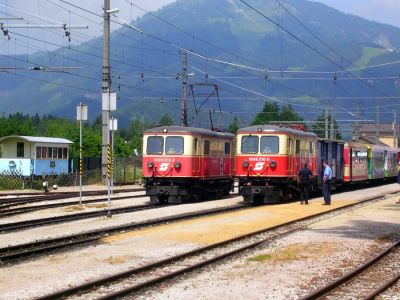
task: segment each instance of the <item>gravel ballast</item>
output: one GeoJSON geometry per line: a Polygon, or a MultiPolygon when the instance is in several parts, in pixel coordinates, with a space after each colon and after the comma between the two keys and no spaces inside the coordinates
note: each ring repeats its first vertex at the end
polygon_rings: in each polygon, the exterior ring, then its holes
{"type": "MultiPolygon", "coordinates": [[[[387,246],[400,230],[400,205],[395,204],[396,199],[392,198],[319,222],[298,233],[290,235],[271,244],[266,244],[257,249],[196,273],[186,275],[184,279],[178,280],[143,294],[141,299],[297,299],[308,292],[368,259],[374,252],[387,246]]],[[[248,210],[161,226],[104,238],[100,243],[33,259],[14,265],[2,266],[0,276],[1,299],[28,299],[70,286],[152,262],[170,256],[237,235],[249,230],[267,226],[268,221],[280,210],[285,210],[285,214],[281,218],[298,216],[327,209],[321,205],[321,199],[314,199],[309,206],[301,206],[297,203],[253,208],[248,210]]],[[[5,236],[11,239],[18,237],[20,241],[32,239],[31,235],[54,235],[69,232],[95,227],[108,220],[96,220],[76,222],[4,235],[1,239],[6,242],[5,236]]],[[[224,200],[162,208],[148,212],[140,212],[140,218],[147,218],[209,207],[226,205],[229,200],[224,200]]],[[[389,186],[333,196],[333,204],[352,202],[358,197],[389,190],[397,190],[398,185],[389,186]]],[[[117,222],[128,222],[129,216],[125,216],[117,222]]]]}

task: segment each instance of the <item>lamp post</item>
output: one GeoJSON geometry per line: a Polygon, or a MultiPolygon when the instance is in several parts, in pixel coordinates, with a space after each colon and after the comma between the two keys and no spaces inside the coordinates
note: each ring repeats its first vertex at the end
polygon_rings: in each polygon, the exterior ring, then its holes
{"type": "Polygon", "coordinates": [[[77,107],[77,120],[79,121],[80,127],[80,139],[79,158],[80,158],[79,163],[80,190],[79,195],[80,195],[79,206],[81,206],[82,202],[82,182],[83,162],[82,142],[82,121],[87,121],[88,109],[87,105],[80,103],[77,107]]]}

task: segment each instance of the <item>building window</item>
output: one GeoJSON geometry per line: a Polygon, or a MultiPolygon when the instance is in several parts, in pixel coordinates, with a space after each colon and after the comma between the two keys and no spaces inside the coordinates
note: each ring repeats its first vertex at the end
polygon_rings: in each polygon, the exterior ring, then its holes
{"type": "Polygon", "coordinates": [[[58,155],[58,159],[62,159],[62,154],[63,148],[57,148],[58,155]]]}
{"type": "Polygon", "coordinates": [[[36,147],[36,158],[39,159],[41,158],[42,152],[42,147],[36,147]]]}
{"type": "Polygon", "coordinates": [[[68,157],[68,148],[62,148],[63,150],[63,159],[67,159],[68,157]]]}
{"type": "Polygon", "coordinates": [[[23,158],[24,156],[24,143],[22,142],[18,142],[17,145],[17,157],[19,158],[23,158]]]}

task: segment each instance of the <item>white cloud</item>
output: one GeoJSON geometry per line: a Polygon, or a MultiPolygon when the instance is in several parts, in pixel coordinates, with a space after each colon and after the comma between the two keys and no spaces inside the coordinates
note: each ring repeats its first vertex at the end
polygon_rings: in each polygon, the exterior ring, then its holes
{"type": "Polygon", "coordinates": [[[314,0],[312,1],[320,2],[324,3],[332,7],[340,10],[344,12],[353,14],[364,18],[382,23],[390,24],[395,26],[400,27],[400,4],[399,0],[314,0]]]}
{"type": "MultiPolygon", "coordinates": [[[[103,30],[102,19],[94,15],[62,2],[59,0],[37,0],[33,1],[19,0],[0,0],[0,18],[14,16],[19,17],[23,17],[25,21],[31,24],[52,24],[51,19],[60,23],[76,25],[88,25],[90,29],[80,30],[71,30],[72,40],[81,42],[101,35],[103,30]],[[36,15],[43,18],[37,18],[31,15],[36,15]]],[[[133,3],[142,8],[148,11],[154,11],[176,0],[111,0],[111,8],[119,8],[118,17],[128,22],[144,14],[142,10],[128,3],[133,3]]],[[[66,43],[63,30],[62,29],[52,30],[53,33],[43,29],[28,29],[28,35],[44,41],[48,36],[55,44],[66,43]]],[[[99,15],[103,13],[102,9],[105,1],[99,0],[95,1],[91,0],[65,0],[76,6],[99,15]]],[[[43,43],[31,41],[28,41],[28,48],[38,47],[41,48],[52,49],[52,47],[43,43]]],[[[17,40],[17,52],[26,52],[27,48],[18,46],[24,38],[10,33],[13,39],[17,40]]],[[[27,29],[13,29],[9,31],[17,32],[22,35],[27,35],[27,29]]],[[[112,31],[120,26],[112,23],[112,31]]],[[[4,23],[15,23],[19,21],[4,21],[4,23]]],[[[31,49],[30,52],[35,51],[31,49]]]]}

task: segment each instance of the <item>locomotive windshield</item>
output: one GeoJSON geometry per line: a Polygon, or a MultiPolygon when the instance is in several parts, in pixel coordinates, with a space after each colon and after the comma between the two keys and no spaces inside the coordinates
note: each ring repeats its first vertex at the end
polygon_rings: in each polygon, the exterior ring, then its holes
{"type": "Polygon", "coordinates": [[[165,151],[167,155],[172,155],[172,154],[176,155],[176,154],[180,155],[184,153],[184,141],[183,137],[171,136],[167,137],[166,138],[166,142],[165,151]]]}
{"type": "Polygon", "coordinates": [[[247,135],[249,136],[242,136],[241,141],[241,153],[244,154],[257,154],[258,152],[259,140],[258,136],[253,136],[247,135]]]}
{"type": "Polygon", "coordinates": [[[279,138],[276,136],[265,136],[261,137],[260,149],[262,154],[275,154],[279,153],[279,138]]]}
{"type": "Polygon", "coordinates": [[[163,152],[164,138],[160,136],[149,136],[147,140],[147,146],[146,153],[149,154],[162,154],[163,152]]]}

